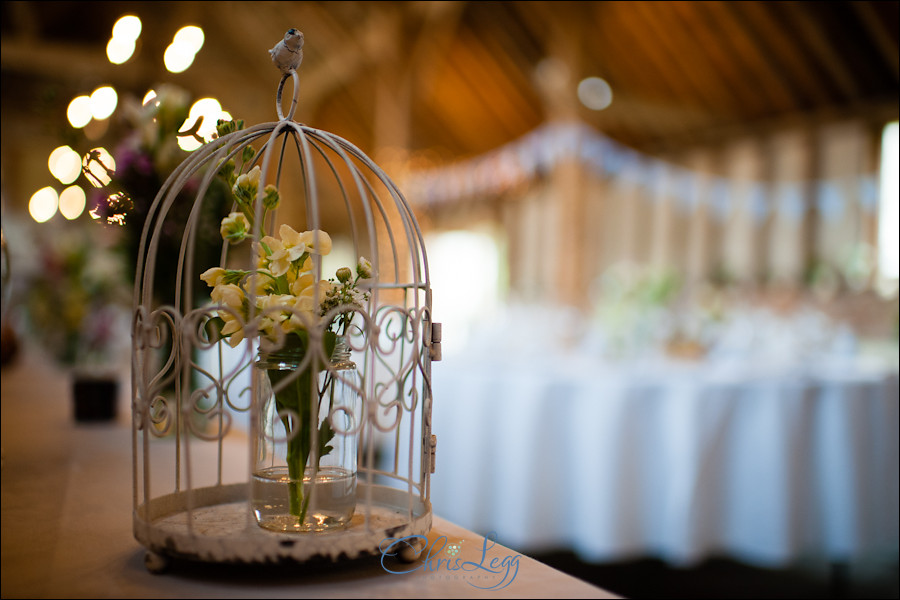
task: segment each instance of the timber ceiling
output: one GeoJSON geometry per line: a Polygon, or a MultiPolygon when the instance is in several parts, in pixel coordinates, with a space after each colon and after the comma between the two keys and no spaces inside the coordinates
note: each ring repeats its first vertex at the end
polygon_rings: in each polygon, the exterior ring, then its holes
{"type": "Polygon", "coordinates": [[[195,97],[214,96],[233,114],[251,122],[274,121],[274,92],[279,76],[266,53],[290,26],[306,33],[298,120],[342,135],[368,152],[395,146],[440,161],[475,156],[510,141],[551,119],[578,118],[625,145],[653,153],[696,144],[805,115],[864,115],[885,120],[896,117],[898,102],[898,2],[757,2],[735,1],[685,2],[4,2],[2,6],[2,91],[5,129],[28,119],[38,109],[64,123],[67,102],[106,83],[137,96],[162,80],[186,87],[195,97]],[[165,72],[160,56],[176,30],[187,23],[203,27],[207,42],[188,71],[174,76],[165,72]],[[104,51],[114,20],[126,13],[137,14],[145,24],[136,56],[120,67],[109,64],[104,51]],[[587,110],[574,96],[575,85],[586,76],[602,76],[612,87],[613,103],[603,111],[587,110]]]}

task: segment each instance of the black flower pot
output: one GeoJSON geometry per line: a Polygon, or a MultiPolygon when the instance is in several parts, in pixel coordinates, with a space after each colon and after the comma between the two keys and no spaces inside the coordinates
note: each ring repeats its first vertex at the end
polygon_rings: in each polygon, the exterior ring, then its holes
{"type": "Polygon", "coordinates": [[[75,420],[79,422],[90,422],[109,421],[115,419],[117,412],[118,380],[113,378],[104,378],[80,376],[76,376],[73,382],[73,389],[75,420]]]}

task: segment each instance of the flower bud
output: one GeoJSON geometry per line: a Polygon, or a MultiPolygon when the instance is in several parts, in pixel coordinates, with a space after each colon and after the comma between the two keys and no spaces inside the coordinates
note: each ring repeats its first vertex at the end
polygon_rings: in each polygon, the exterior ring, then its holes
{"type": "Polygon", "coordinates": [[[228,241],[232,244],[236,244],[243,240],[248,236],[250,227],[249,222],[244,214],[239,212],[233,212],[223,219],[221,223],[220,230],[223,239],[228,241]]]}
{"type": "Polygon", "coordinates": [[[342,283],[349,281],[352,276],[352,272],[349,268],[345,267],[340,267],[336,272],[337,279],[342,283]]]}
{"type": "Polygon", "coordinates": [[[222,137],[235,131],[236,129],[234,121],[227,121],[223,119],[218,119],[216,127],[217,136],[222,137]]]}
{"type": "Polygon", "coordinates": [[[248,180],[255,190],[258,185],[261,174],[261,168],[257,165],[250,170],[247,174],[248,180]]]}
{"type": "Polygon", "coordinates": [[[231,159],[222,164],[219,172],[219,176],[226,182],[230,185],[234,185],[235,179],[234,173],[235,169],[235,163],[233,159],[231,159]]]}
{"type": "Polygon", "coordinates": [[[263,205],[270,210],[276,209],[280,201],[280,197],[279,192],[276,186],[272,184],[268,184],[264,189],[263,205]]]}
{"type": "Polygon", "coordinates": [[[361,256],[358,261],[357,268],[357,273],[360,278],[365,279],[371,278],[373,274],[372,266],[369,260],[361,256]]]}

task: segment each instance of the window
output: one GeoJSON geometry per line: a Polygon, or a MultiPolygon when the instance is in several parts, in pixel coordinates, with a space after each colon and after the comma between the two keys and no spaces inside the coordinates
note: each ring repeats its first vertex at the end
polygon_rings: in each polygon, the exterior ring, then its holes
{"type": "Polygon", "coordinates": [[[881,289],[889,293],[896,292],[900,274],[900,209],[900,198],[898,198],[898,173],[900,169],[900,155],[898,155],[898,132],[900,132],[900,123],[892,122],[885,127],[882,139],[879,222],[878,257],[879,282],[881,289]]]}
{"type": "Polygon", "coordinates": [[[484,321],[499,306],[501,282],[501,250],[494,236],[481,230],[460,230],[431,234],[424,240],[427,249],[433,296],[433,311],[435,321],[442,323],[445,333],[442,343],[443,350],[447,354],[465,349],[473,328],[484,321]]]}

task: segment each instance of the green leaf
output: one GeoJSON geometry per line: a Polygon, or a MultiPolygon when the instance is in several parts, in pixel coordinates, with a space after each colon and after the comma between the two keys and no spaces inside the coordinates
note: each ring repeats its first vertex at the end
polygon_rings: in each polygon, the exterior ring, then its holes
{"type": "Polygon", "coordinates": [[[319,429],[319,458],[325,456],[333,450],[333,447],[330,443],[334,437],[335,433],[331,427],[328,419],[326,415],[319,429]]]}
{"type": "Polygon", "coordinates": [[[225,324],[223,319],[217,316],[213,316],[204,325],[204,332],[209,342],[217,342],[225,337],[220,333],[225,324]]]}

